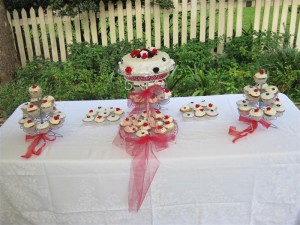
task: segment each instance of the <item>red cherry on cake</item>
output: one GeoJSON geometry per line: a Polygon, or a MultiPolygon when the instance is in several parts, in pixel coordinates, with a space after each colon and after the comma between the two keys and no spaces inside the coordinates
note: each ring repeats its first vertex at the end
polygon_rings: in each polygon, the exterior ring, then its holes
{"type": "Polygon", "coordinates": [[[253,111],[255,112],[259,112],[259,109],[257,108],[253,111]]]}
{"type": "Polygon", "coordinates": [[[54,120],[59,120],[59,116],[54,116],[54,118],[53,116],[54,120]]]}
{"type": "Polygon", "coordinates": [[[201,109],[199,110],[203,112],[204,110],[205,109],[201,109]]]}
{"type": "Polygon", "coordinates": [[[154,111],[158,114],[162,113],[158,110],[154,111]]]}
{"type": "Polygon", "coordinates": [[[148,123],[144,123],[143,126],[146,127],[148,126],[148,123]]]}
{"type": "Polygon", "coordinates": [[[94,111],[92,109],[88,111],[91,113],[94,111]]]}
{"type": "Polygon", "coordinates": [[[166,121],[165,123],[166,125],[170,124],[170,121],[166,121]]]}
{"type": "Polygon", "coordinates": [[[271,111],[271,107],[270,107],[265,108],[269,111],[270,109],[271,111]]]}
{"type": "Polygon", "coordinates": [[[32,87],[34,89],[38,86],[35,84],[33,84],[32,87]]]}
{"type": "Polygon", "coordinates": [[[162,126],[157,126],[157,129],[162,129],[162,126]]]}
{"type": "Polygon", "coordinates": [[[127,75],[131,75],[132,71],[132,68],[131,67],[127,67],[126,66],[125,71],[127,75]]]}
{"type": "Polygon", "coordinates": [[[211,103],[209,103],[208,106],[211,107],[214,105],[211,103]]]}
{"type": "Polygon", "coordinates": [[[277,101],[280,101],[280,99],[278,98],[274,99],[277,101]]]}
{"type": "Polygon", "coordinates": [[[120,108],[116,108],[116,111],[120,111],[121,109],[120,108]]]}
{"type": "Polygon", "coordinates": [[[264,74],[264,70],[262,69],[260,69],[259,72],[260,74],[264,74]]]}
{"type": "Polygon", "coordinates": [[[195,107],[198,108],[200,107],[200,104],[196,104],[195,107]]]}
{"type": "Polygon", "coordinates": [[[258,92],[258,89],[255,89],[252,91],[257,92],[258,92]]]}
{"type": "Polygon", "coordinates": [[[29,108],[33,108],[34,106],[35,105],[31,104],[30,103],[29,108]]]}
{"type": "Polygon", "coordinates": [[[27,120],[27,123],[32,123],[32,120],[27,120]]]}
{"type": "Polygon", "coordinates": [[[41,102],[43,103],[47,103],[47,100],[46,99],[41,102]]]}
{"type": "Polygon", "coordinates": [[[97,116],[98,119],[101,119],[103,117],[101,116],[97,116]]]}
{"type": "Polygon", "coordinates": [[[170,116],[166,115],[165,114],[164,119],[169,119],[169,117],[170,116]]]}
{"type": "Polygon", "coordinates": [[[129,118],[126,118],[125,121],[129,121],[129,118]]]}
{"type": "Polygon", "coordinates": [[[168,93],[170,92],[170,89],[165,89],[165,92],[168,93]]]}

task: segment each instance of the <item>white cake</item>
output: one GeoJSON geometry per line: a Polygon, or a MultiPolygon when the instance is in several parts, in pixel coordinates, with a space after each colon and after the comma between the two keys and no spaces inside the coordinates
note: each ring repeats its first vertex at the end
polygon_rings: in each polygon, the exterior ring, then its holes
{"type": "MultiPolygon", "coordinates": [[[[143,76],[160,75],[164,73],[168,72],[174,68],[175,63],[166,52],[159,51],[154,48],[148,48],[146,49],[137,49],[126,55],[125,55],[119,63],[119,70],[121,74],[128,76],[134,75],[135,76],[143,76]]],[[[159,76],[154,79],[159,79],[159,76]]]]}

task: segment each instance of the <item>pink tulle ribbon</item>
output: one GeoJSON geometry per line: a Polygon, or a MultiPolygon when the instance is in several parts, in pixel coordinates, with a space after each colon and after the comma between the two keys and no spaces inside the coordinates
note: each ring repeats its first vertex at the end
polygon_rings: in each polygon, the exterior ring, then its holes
{"type": "Polygon", "coordinates": [[[125,148],[128,154],[132,155],[131,173],[129,185],[129,191],[128,202],[130,211],[138,211],[142,204],[149,188],[155,175],[160,163],[156,156],[155,157],[155,152],[163,150],[168,147],[168,142],[175,139],[175,134],[169,135],[161,134],[149,135],[139,138],[123,137],[120,131],[119,136],[114,140],[114,144],[118,145],[121,140],[125,140],[125,148]]]}
{"type": "Polygon", "coordinates": [[[249,126],[245,129],[241,131],[237,131],[236,127],[234,126],[230,126],[229,131],[229,135],[235,136],[233,140],[231,141],[234,143],[239,139],[244,137],[254,132],[258,126],[258,123],[262,124],[264,127],[269,128],[271,124],[268,122],[262,119],[258,121],[254,120],[251,119],[246,117],[240,116],[238,120],[249,124],[249,126]]]}
{"type": "Polygon", "coordinates": [[[134,107],[136,111],[138,110],[140,111],[146,108],[146,103],[150,101],[149,100],[150,98],[164,94],[164,91],[162,87],[158,85],[153,85],[145,90],[139,91],[133,91],[130,95],[129,94],[127,106],[131,108],[134,107]],[[135,100],[137,101],[134,101],[135,100]]]}
{"type": "Polygon", "coordinates": [[[48,137],[47,134],[48,133],[40,133],[42,134],[33,135],[35,136],[30,135],[26,135],[25,140],[28,141],[32,140],[31,144],[28,146],[26,154],[21,156],[22,157],[27,159],[31,157],[33,155],[40,155],[43,149],[46,145],[46,141],[53,141],[57,138],[55,136],[52,138],[48,137]],[[38,149],[37,146],[39,145],[40,141],[43,141],[43,143],[38,149]]]}

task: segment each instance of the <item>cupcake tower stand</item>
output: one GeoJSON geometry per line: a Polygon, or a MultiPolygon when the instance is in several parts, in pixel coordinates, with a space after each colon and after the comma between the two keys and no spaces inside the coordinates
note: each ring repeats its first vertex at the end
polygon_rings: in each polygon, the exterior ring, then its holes
{"type": "Polygon", "coordinates": [[[54,141],[57,137],[61,137],[63,136],[53,131],[59,129],[63,125],[65,118],[65,114],[60,111],[56,108],[54,104],[55,100],[52,96],[48,96],[42,97],[42,88],[37,85],[33,85],[29,88],[29,92],[31,97],[31,101],[24,103],[21,107],[23,113],[23,117],[19,121],[20,126],[26,133],[25,141],[32,141],[27,150],[26,154],[21,157],[25,158],[29,158],[33,155],[40,155],[43,149],[46,145],[47,141],[54,141]]]}
{"type": "Polygon", "coordinates": [[[129,114],[120,124],[119,132],[114,141],[114,144],[123,148],[132,156],[131,173],[129,184],[129,189],[128,202],[130,211],[138,211],[141,206],[149,188],[159,166],[159,162],[155,154],[156,151],[160,151],[166,149],[170,141],[174,141],[178,130],[177,122],[171,116],[163,114],[160,110],[162,104],[168,103],[171,96],[169,89],[164,89],[165,85],[164,79],[168,76],[170,71],[174,69],[174,66],[167,71],[160,72],[159,74],[145,75],[128,74],[121,71],[118,72],[123,75],[126,81],[126,89],[133,88],[133,90],[129,95],[128,102],[128,106],[132,108],[129,114]]]}
{"type": "Polygon", "coordinates": [[[258,125],[260,124],[267,128],[271,127],[278,128],[270,122],[278,117],[282,116],[285,110],[283,106],[278,97],[278,88],[275,86],[270,85],[270,86],[266,83],[268,76],[265,71],[261,69],[254,76],[255,86],[248,85],[244,87],[244,92],[246,99],[244,99],[237,101],[238,110],[240,115],[239,120],[243,122],[250,124],[245,130],[241,131],[237,131],[235,127],[231,126],[229,129],[229,134],[235,136],[233,142],[249,134],[254,132],[258,125]]]}

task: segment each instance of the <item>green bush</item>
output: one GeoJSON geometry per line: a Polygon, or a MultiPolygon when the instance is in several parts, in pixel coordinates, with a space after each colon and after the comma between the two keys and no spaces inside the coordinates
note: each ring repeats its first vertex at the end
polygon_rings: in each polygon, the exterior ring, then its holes
{"type": "MultiPolygon", "coordinates": [[[[248,32],[237,38],[233,38],[232,42],[226,43],[224,54],[216,54],[211,50],[217,48],[218,40],[201,43],[196,40],[192,40],[183,45],[172,48],[163,48],[177,64],[176,68],[167,79],[167,84],[174,96],[208,95],[236,93],[243,93],[243,87],[249,84],[254,84],[253,76],[259,69],[264,68],[270,76],[268,83],[278,86],[279,90],[287,95],[296,102],[300,102],[300,52],[285,46],[281,47],[282,39],[270,33],[256,33],[256,39],[252,38],[254,33],[248,32]]],[[[117,73],[116,69],[121,57],[134,49],[144,47],[145,43],[140,41],[121,42],[107,46],[102,46],[84,43],[70,45],[71,53],[68,57],[67,62],[52,62],[40,59],[36,59],[18,71],[12,82],[0,87],[0,109],[8,116],[22,103],[29,100],[28,88],[31,84],[36,83],[43,87],[45,94],[51,94],[58,100],[74,100],[113,99],[126,98],[129,92],[125,90],[125,82],[122,76],[117,73]]]]}

